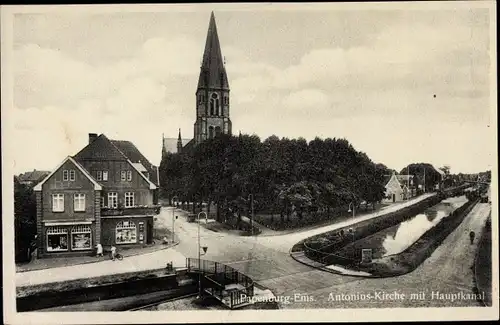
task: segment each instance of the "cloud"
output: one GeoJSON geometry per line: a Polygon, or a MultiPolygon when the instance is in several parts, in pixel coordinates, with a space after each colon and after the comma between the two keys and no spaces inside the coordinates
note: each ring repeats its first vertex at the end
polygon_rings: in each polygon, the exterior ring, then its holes
{"type": "MultiPolygon", "coordinates": [[[[442,156],[443,147],[454,152],[447,156],[457,158],[465,168],[473,162],[464,158],[452,135],[457,132],[473,135],[460,137],[460,142],[469,147],[482,135],[489,121],[489,71],[490,65],[487,25],[472,25],[466,20],[457,18],[449,21],[437,19],[432,26],[404,20],[379,27],[361,42],[354,42],[348,46],[330,42],[315,46],[296,45],[305,50],[293,54],[294,59],[281,62],[264,54],[270,41],[264,35],[254,40],[256,51],[244,51],[233,44],[222,44],[231,88],[231,117],[234,129],[258,134],[263,138],[272,134],[291,137],[346,137],[376,160],[397,166],[411,159],[442,156]],[[388,147],[397,152],[406,152],[410,143],[420,155],[387,155],[388,147]],[[445,130],[449,133],[440,137],[440,144],[428,144],[445,130]],[[251,56],[256,54],[263,60],[257,61],[251,56]]],[[[77,52],[61,51],[55,41],[41,46],[34,44],[19,44],[14,53],[15,139],[26,139],[26,145],[15,149],[18,157],[43,157],[39,159],[17,159],[19,170],[34,168],[53,168],[60,158],[77,151],[86,144],[88,132],[104,132],[112,138],[132,140],[154,162],[159,163],[162,133],[176,138],[179,126],[185,138],[192,136],[195,113],[195,93],[203,44],[186,35],[169,31],[169,37],[156,37],[165,33],[142,34],[134,39],[123,58],[103,64],[105,60],[85,61],[72,56],[93,49],[80,47],[77,52]]],[[[487,157],[487,149],[476,146],[476,157],[487,157]]],[[[104,38],[88,44],[108,43],[114,40],[104,38]]],[[[279,47],[273,45],[272,56],[280,56],[279,47]]],[[[293,51],[295,47],[286,45],[286,51],[293,51]]],[[[96,58],[96,54],[81,57],[96,58]]]]}

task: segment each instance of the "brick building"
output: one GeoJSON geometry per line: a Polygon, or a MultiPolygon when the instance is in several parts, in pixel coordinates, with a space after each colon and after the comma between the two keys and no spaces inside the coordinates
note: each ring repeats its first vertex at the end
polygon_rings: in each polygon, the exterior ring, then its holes
{"type": "Polygon", "coordinates": [[[149,162],[130,141],[109,140],[104,134],[99,135],[92,133],[89,136],[89,144],[74,156],[68,156],[42,181],[35,186],[37,209],[38,257],[94,254],[96,245],[101,244],[106,248],[112,245],[119,247],[142,246],[152,242],[153,228],[153,216],[157,210],[158,169],[149,162]]]}

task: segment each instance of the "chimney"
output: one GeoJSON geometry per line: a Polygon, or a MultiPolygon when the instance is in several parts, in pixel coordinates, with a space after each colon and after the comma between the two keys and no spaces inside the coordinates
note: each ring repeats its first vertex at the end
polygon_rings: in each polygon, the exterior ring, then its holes
{"type": "Polygon", "coordinates": [[[89,144],[90,144],[94,141],[95,141],[98,136],[96,133],[89,133],[89,144]]]}

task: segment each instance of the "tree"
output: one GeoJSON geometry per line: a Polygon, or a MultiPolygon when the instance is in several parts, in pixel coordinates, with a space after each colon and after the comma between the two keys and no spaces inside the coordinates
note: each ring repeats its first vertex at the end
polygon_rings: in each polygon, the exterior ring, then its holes
{"type": "Polygon", "coordinates": [[[34,239],[37,231],[36,226],[36,200],[34,192],[32,188],[19,182],[16,177],[14,179],[14,203],[15,249],[16,261],[25,261],[29,260],[31,252],[31,243],[34,239]]]}

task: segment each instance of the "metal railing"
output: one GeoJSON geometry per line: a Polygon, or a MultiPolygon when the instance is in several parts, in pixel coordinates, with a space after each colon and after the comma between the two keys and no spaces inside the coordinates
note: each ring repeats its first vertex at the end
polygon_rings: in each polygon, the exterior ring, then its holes
{"type": "Polygon", "coordinates": [[[254,283],[252,279],[233,268],[225,264],[213,261],[194,258],[186,258],[186,266],[188,272],[201,272],[203,279],[202,283],[206,292],[218,299],[231,308],[234,308],[249,302],[249,299],[254,295],[254,283]],[[238,285],[232,289],[227,289],[227,285],[238,285]]]}

